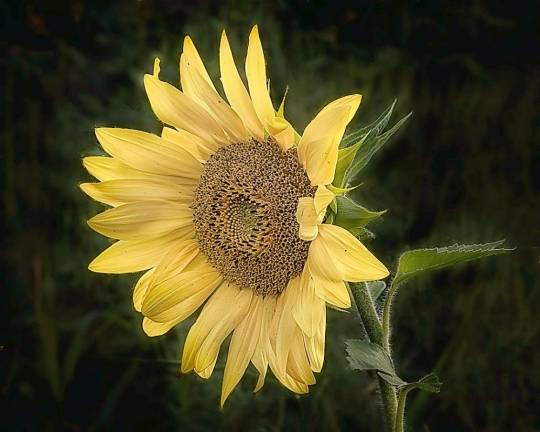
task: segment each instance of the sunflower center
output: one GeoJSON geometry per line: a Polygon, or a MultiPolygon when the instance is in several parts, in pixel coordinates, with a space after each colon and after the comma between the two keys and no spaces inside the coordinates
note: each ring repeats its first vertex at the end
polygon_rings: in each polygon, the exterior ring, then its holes
{"type": "Polygon", "coordinates": [[[205,164],[195,192],[193,207],[193,218],[200,249],[207,257],[209,261],[222,275],[224,279],[242,288],[251,289],[261,295],[274,295],[282,292],[290,280],[300,274],[307,258],[309,243],[300,239],[298,235],[298,225],[295,215],[299,197],[314,196],[315,190],[298,161],[295,150],[282,151],[273,140],[260,141],[252,140],[226,146],[217,151],[205,164]]]}

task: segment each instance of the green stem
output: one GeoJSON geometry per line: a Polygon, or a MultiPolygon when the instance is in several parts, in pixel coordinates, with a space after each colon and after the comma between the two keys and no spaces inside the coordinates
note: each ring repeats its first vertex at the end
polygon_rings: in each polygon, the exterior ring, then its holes
{"type": "Polygon", "coordinates": [[[394,428],[392,432],[404,432],[404,419],[406,400],[409,390],[408,388],[404,388],[400,390],[399,395],[397,410],[394,428]]]}
{"type": "Polygon", "coordinates": [[[381,344],[390,356],[391,354],[391,349],[390,345],[391,331],[390,323],[391,315],[391,309],[394,296],[397,290],[397,285],[391,284],[383,306],[382,323],[382,340],[381,344]]]}
{"type": "MultiPolygon", "coordinates": [[[[370,341],[382,345],[383,341],[383,332],[380,321],[369,293],[366,284],[362,283],[348,285],[363,324],[370,341]]],[[[397,400],[394,388],[387,382],[378,376],[378,383],[380,390],[383,405],[384,415],[388,430],[391,430],[394,425],[396,420],[397,400]]]]}

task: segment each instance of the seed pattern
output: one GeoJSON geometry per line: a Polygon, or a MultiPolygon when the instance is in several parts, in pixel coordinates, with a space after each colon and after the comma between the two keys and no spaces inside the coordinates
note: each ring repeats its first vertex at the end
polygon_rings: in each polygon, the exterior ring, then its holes
{"type": "Polygon", "coordinates": [[[307,258],[309,243],[300,239],[298,235],[298,225],[295,215],[299,197],[314,196],[315,190],[298,161],[295,150],[282,151],[272,139],[264,141],[253,140],[229,145],[218,150],[205,164],[195,192],[193,207],[193,219],[200,249],[207,257],[209,261],[222,275],[224,279],[242,288],[251,289],[263,296],[280,294],[291,279],[300,274],[307,258]]]}

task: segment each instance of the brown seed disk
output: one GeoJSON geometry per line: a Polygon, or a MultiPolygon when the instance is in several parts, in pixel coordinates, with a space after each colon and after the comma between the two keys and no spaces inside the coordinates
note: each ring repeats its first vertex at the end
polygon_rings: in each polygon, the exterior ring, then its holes
{"type": "Polygon", "coordinates": [[[307,258],[309,243],[299,238],[296,211],[299,197],[314,196],[315,190],[297,159],[296,150],[282,151],[273,140],[259,141],[251,140],[229,145],[218,150],[205,164],[195,192],[193,207],[193,219],[200,249],[207,257],[209,261],[222,275],[224,279],[242,288],[251,289],[261,295],[274,295],[282,292],[292,278],[300,274],[307,258]]]}

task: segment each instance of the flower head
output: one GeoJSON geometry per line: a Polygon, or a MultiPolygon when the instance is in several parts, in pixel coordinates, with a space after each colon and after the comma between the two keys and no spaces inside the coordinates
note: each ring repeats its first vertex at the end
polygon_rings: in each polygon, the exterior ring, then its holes
{"type": "Polygon", "coordinates": [[[186,36],[180,62],[181,90],[159,79],[159,59],[155,61],[153,74],[144,75],[144,84],[154,113],[165,124],[161,136],[135,130],[112,128],[97,128],[96,136],[109,157],[86,157],[83,164],[100,182],[80,185],[89,196],[112,207],[87,222],[96,231],[117,241],[91,262],[90,270],[105,273],[125,273],[145,271],[133,290],[134,308],[144,315],[143,329],[150,336],[159,336],[202,308],[187,336],[181,362],[182,372],[194,371],[205,379],[213,372],[222,343],[231,335],[220,398],[222,404],[241,379],[250,361],[260,374],[255,390],[262,388],[268,367],[282,384],[296,393],[306,393],[323,366],[326,322],[326,302],[342,309],[351,305],[345,281],[367,281],[385,278],[389,271],[346,229],[325,223],[326,208],[335,198],[328,186],[333,182],[340,139],[362,100],[360,95],[345,96],[325,106],[306,127],[301,138],[280,111],[276,113],[267,88],[266,65],[256,25],[250,34],[246,63],[247,89],[239,74],[224,31],[220,43],[220,70],[225,99],[217,92],[191,39],[186,36]]]}

